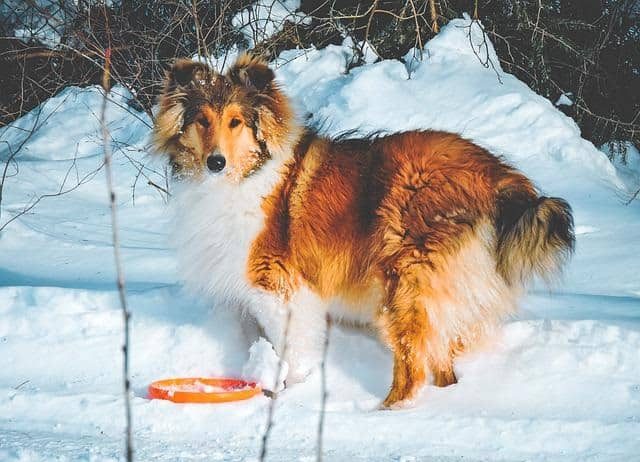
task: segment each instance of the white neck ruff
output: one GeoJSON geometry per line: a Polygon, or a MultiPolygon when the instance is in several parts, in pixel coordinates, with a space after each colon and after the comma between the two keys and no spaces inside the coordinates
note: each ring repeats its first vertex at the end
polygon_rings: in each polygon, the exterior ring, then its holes
{"type": "Polygon", "coordinates": [[[218,301],[243,303],[251,290],[246,274],[248,255],[251,244],[264,225],[264,214],[261,208],[263,198],[271,193],[282,178],[284,159],[271,159],[264,164],[261,169],[237,184],[232,183],[222,174],[206,174],[203,179],[182,182],[176,185],[173,203],[175,225],[170,237],[177,251],[179,276],[188,291],[218,301]]]}

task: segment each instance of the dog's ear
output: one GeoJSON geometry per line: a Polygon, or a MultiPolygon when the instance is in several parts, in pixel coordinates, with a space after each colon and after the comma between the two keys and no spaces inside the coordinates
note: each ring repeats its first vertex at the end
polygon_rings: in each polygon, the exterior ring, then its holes
{"type": "Polygon", "coordinates": [[[268,91],[271,87],[275,76],[273,71],[269,68],[267,64],[262,58],[250,55],[245,53],[241,55],[227,73],[227,76],[232,83],[243,86],[253,91],[262,92],[268,91]]]}
{"type": "Polygon", "coordinates": [[[157,151],[166,151],[174,138],[182,132],[184,119],[186,95],[192,82],[199,83],[212,79],[213,71],[205,64],[187,59],[180,59],[175,61],[171,68],[167,71],[163,91],[159,99],[160,107],[154,123],[153,139],[157,151]]]}
{"type": "Polygon", "coordinates": [[[167,71],[165,83],[165,91],[169,92],[188,85],[192,82],[196,82],[205,81],[211,72],[211,70],[206,64],[188,59],[177,59],[174,63],[171,68],[167,71]]]}

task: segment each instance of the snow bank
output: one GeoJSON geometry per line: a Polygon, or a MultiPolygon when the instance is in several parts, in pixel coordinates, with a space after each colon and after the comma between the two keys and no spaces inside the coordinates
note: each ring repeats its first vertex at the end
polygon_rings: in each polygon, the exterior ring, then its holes
{"type": "MultiPolygon", "coordinates": [[[[0,138],[12,146],[18,146],[28,139],[20,154],[20,160],[65,160],[103,155],[102,147],[99,115],[104,91],[97,85],[85,88],[69,87],[63,90],[8,126],[0,128],[0,138]],[[37,131],[37,136],[30,136],[31,131],[37,131]]],[[[144,114],[134,111],[128,107],[128,101],[132,98],[130,92],[118,84],[110,93],[111,100],[107,112],[107,122],[112,136],[121,144],[135,145],[143,142],[153,122],[144,114]]]]}
{"type": "MultiPolygon", "coordinates": [[[[310,120],[331,134],[350,129],[392,131],[426,127],[455,131],[500,154],[532,177],[545,194],[565,196],[574,207],[578,234],[577,253],[557,291],[535,290],[523,301],[521,314],[505,326],[501,337],[486,351],[462,358],[455,364],[460,383],[442,390],[427,386],[412,410],[385,412],[375,410],[390,384],[391,354],[370,334],[344,327],[333,328],[328,358],[328,397],[325,433],[326,460],[505,460],[628,461],[640,454],[640,282],[640,202],[622,205],[630,192],[628,179],[612,166],[605,155],[579,136],[579,128],[552,104],[500,69],[490,42],[478,58],[469,45],[483,39],[477,25],[461,20],[451,22],[425,49],[423,60],[381,61],[345,72],[353,50],[349,43],[320,50],[284,51],[275,64],[278,78],[310,120]]],[[[7,172],[0,226],[13,219],[0,234],[0,422],[0,460],[121,460],[123,422],[120,369],[121,321],[114,284],[108,209],[97,120],[101,96],[98,88],[69,88],[0,133],[0,162],[26,141],[7,172]],[[95,171],[82,186],[58,197],[45,197],[26,213],[21,212],[43,194],[53,194],[95,171]],[[23,130],[39,127],[27,141],[23,130]]],[[[164,198],[139,172],[163,186],[162,163],[146,154],[150,120],[126,106],[127,93],[118,88],[108,111],[113,140],[124,263],[132,312],[132,367],[134,433],[137,460],[256,460],[269,400],[263,396],[242,403],[198,406],[146,400],[145,388],[152,380],[173,376],[235,374],[271,372],[275,363],[266,342],[254,347],[253,360],[246,362],[256,335],[242,331],[237,316],[190,299],[181,292],[167,236],[168,220],[164,198]]],[[[320,378],[317,373],[279,395],[269,460],[312,460],[320,396],[320,378]]]]}

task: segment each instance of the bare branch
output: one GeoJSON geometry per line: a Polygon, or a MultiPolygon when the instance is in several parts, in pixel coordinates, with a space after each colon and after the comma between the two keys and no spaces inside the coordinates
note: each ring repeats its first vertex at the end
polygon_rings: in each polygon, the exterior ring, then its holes
{"type": "Polygon", "coordinates": [[[131,420],[129,365],[129,326],[130,314],[127,305],[125,281],[120,254],[120,245],[117,215],[116,194],[114,188],[112,165],[112,159],[111,142],[106,119],[106,109],[109,98],[110,80],[110,65],[111,51],[108,47],[105,53],[105,63],[103,77],[103,87],[104,91],[100,117],[104,150],[104,162],[110,203],[112,235],[118,292],[123,318],[124,342],[122,349],[123,355],[123,380],[126,426],[125,432],[126,436],[126,444],[125,453],[127,462],[131,462],[133,458],[132,427],[131,420]]]}
{"type": "Polygon", "coordinates": [[[263,435],[259,457],[259,461],[262,462],[266,461],[268,442],[274,423],[274,416],[275,406],[279,392],[276,392],[282,371],[284,358],[286,355],[288,348],[288,339],[292,313],[290,308],[288,305],[284,331],[281,348],[281,353],[279,357],[278,364],[274,381],[273,392],[269,405],[266,426],[263,435]]]}
{"type": "MultiPolygon", "coordinates": [[[[439,32],[439,26],[437,21],[438,17],[437,12],[435,0],[429,0],[430,13],[431,17],[432,25],[432,30],[435,34],[439,32]]],[[[410,0],[414,9],[414,13],[415,11],[415,6],[413,6],[413,0],[410,0]]]]}
{"type": "Polygon", "coordinates": [[[323,446],[324,428],[326,408],[326,403],[328,395],[326,375],[327,359],[329,345],[330,329],[331,331],[332,322],[329,314],[327,312],[326,319],[325,338],[321,366],[321,404],[317,435],[317,446],[316,461],[321,462],[323,458],[323,446]]]}

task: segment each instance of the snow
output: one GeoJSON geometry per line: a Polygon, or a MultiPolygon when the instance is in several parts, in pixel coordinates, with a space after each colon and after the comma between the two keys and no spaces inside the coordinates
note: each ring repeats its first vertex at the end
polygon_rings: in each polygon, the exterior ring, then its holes
{"type": "Polygon", "coordinates": [[[569,106],[569,107],[573,105],[573,101],[569,98],[573,96],[569,93],[569,94],[562,93],[559,97],[555,103],[556,106],[569,106]]]}
{"type": "Polygon", "coordinates": [[[605,145],[600,148],[609,158],[613,158],[613,163],[619,175],[631,190],[636,191],[640,188],[640,152],[631,142],[619,143],[617,152],[611,150],[612,146],[605,145]],[[621,150],[624,152],[619,152],[621,150]]]}
{"type": "Polygon", "coordinates": [[[355,43],[351,37],[346,37],[342,43],[342,48],[351,48],[354,53],[360,53],[362,58],[363,62],[369,64],[375,63],[380,58],[378,54],[372,45],[367,41],[362,41],[355,43]]]}
{"type": "Polygon", "coordinates": [[[278,357],[272,344],[264,338],[261,337],[253,343],[249,349],[249,358],[243,367],[241,375],[245,380],[262,384],[262,389],[273,391],[281,391],[284,387],[284,382],[289,369],[287,362],[278,357]]]}
{"type": "MultiPolygon", "coordinates": [[[[485,350],[457,360],[458,384],[445,388],[426,387],[411,410],[376,411],[391,382],[391,355],[370,332],[342,326],[332,328],[327,367],[328,395],[324,448],[326,460],[473,461],[477,460],[630,461],[640,452],[640,201],[623,204],[634,188],[600,150],[580,137],[579,128],[549,102],[500,69],[490,42],[479,59],[469,45],[482,38],[477,25],[460,19],[449,24],[426,47],[423,62],[379,61],[345,72],[353,53],[349,46],[284,51],[276,63],[277,76],[305,114],[331,134],[358,127],[362,131],[432,128],[456,131],[499,154],[531,176],[544,193],[567,198],[575,210],[578,250],[563,279],[552,290],[536,285],[522,302],[519,316],[506,324],[497,340],[485,350]],[[496,67],[485,67],[487,57],[496,67]]],[[[0,240],[0,461],[122,461],[124,416],[121,377],[121,315],[115,290],[110,222],[97,117],[102,96],[99,88],[69,88],[0,133],[0,163],[24,144],[8,167],[0,219],[0,240]],[[19,213],[44,194],[49,194],[24,215],[19,213]],[[85,177],[82,185],[58,197],[54,194],[71,188],[85,177]]],[[[272,349],[253,332],[244,331],[235,314],[191,298],[181,290],[168,231],[171,220],[164,195],[143,176],[164,187],[162,160],[147,154],[150,119],[127,107],[128,92],[117,86],[109,110],[125,272],[132,317],[131,363],[136,460],[256,460],[270,400],[263,395],[244,402],[213,405],[180,405],[146,398],[147,385],[165,377],[238,375],[273,373],[278,360],[272,349]]],[[[268,460],[313,460],[321,389],[318,371],[301,384],[285,389],[278,397],[268,460]]]]}
{"type": "Polygon", "coordinates": [[[250,390],[252,387],[248,385],[236,386],[232,388],[208,384],[199,380],[195,380],[194,382],[157,386],[157,388],[167,392],[170,397],[173,397],[176,392],[191,393],[195,393],[199,394],[203,393],[214,394],[218,394],[228,392],[231,390],[235,391],[250,390]]]}

